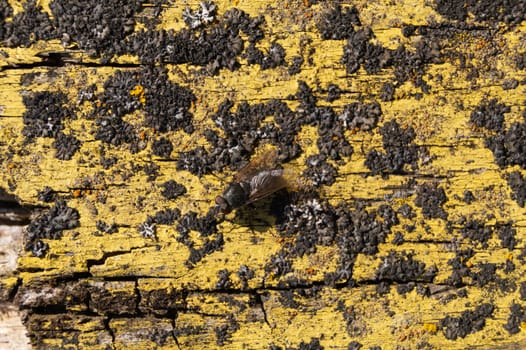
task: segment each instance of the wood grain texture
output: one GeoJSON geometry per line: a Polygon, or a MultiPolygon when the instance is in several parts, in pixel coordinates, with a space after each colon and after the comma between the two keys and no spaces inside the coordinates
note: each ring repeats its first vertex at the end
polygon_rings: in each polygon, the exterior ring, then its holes
{"type": "MultiPolygon", "coordinates": [[[[209,24],[199,2],[161,2],[122,8],[108,32],[94,23],[78,31],[66,21],[74,6],[64,1],[38,2],[40,12],[49,15],[52,31],[36,23],[25,43],[22,35],[4,37],[0,65],[0,186],[34,211],[16,273],[0,277],[0,286],[11,286],[1,299],[15,302],[26,315],[24,322],[35,348],[126,349],[360,349],[520,349],[526,346],[525,193],[526,23],[520,15],[520,3],[510,10],[499,3],[479,4],[403,1],[224,1],[215,1],[216,12],[209,24]],[[299,195],[291,194],[278,215],[272,211],[280,195],[238,210],[215,222],[208,213],[238,168],[266,148],[279,149],[285,169],[300,178],[299,195]],[[191,31],[183,21],[185,8],[203,23],[191,31]],[[188,156],[202,145],[203,156],[188,156]],[[294,146],[303,152],[289,157],[294,146]]],[[[22,3],[10,1],[5,28],[25,11],[22,3]]],[[[72,14],[73,23],[89,24],[81,14],[72,14]]],[[[97,6],[91,9],[94,18],[99,15],[97,6]]]]}

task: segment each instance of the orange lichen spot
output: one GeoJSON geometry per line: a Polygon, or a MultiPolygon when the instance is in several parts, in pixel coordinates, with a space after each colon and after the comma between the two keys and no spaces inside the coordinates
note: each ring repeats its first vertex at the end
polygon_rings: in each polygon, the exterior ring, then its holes
{"type": "Polygon", "coordinates": [[[314,275],[316,274],[316,270],[314,268],[310,267],[306,269],[306,273],[309,275],[314,275]]]}
{"type": "Polygon", "coordinates": [[[339,137],[335,135],[332,137],[333,142],[334,141],[338,141],[339,137]]]}
{"type": "Polygon", "coordinates": [[[130,95],[135,96],[138,98],[141,103],[141,104],[145,104],[146,100],[145,94],[144,87],[140,85],[136,85],[130,92],[130,95]]]}
{"type": "Polygon", "coordinates": [[[74,198],[78,198],[82,196],[82,190],[78,189],[76,189],[72,191],[72,194],[74,198]]]}
{"type": "Polygon", "coordinates": [[[507,257],[505,258],[509,261],[513,260],[513,254],[509,253],[508,253],[507,257]]]}
{"type": "Polygon", "coordinates": [[[306,7],[310,7],[310,1],[308,0],[304,0],[304,6],[306,7]]]}
{"type": "Polygon", "coordinates": [[[437,325],[432,323],[424,323],[423,326],[423,330],[430,333],[436,333],[437,331],[437,325]]]}
{"type": "Polygon", "coordinates": [[[466,262],[466,267],[471,268],[473,267],[473,263],[469,261],[466,262]]]}

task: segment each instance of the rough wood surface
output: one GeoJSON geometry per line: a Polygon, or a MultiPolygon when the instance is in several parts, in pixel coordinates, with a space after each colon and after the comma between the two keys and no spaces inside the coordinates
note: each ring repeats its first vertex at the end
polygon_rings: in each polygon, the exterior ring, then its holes
{"type": "Polygon", "coordinates": [[[56,1],[0,2],[2,13],[0,68],[0,186],[34,211],[15,273],[1,276],[2,299],[14,302],[25,313],[24,322],[34,348],[144,349],[148,348],[201,349],[523,349],[526,345],[526,243],[526,153],[526,41],[525,2],[488,1],[234,1],[80,2],[56,1]],[[241,166],[268,149],[276,149],[285,172],[297,176],[287,195],[279,193],[222,217],[212,215],[215,197],[221,194],[241,166]]]}

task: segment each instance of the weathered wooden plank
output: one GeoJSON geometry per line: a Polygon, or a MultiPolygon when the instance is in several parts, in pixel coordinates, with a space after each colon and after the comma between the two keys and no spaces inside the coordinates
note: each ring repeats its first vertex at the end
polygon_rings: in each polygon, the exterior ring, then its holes
{"type": "Polygon", "coordinates": [[[35,212],[26,230],[16,271],[0,275],[0,299],[14,302],[27,316],[24,321],[35,348],[291,349],[426,348],[522,348],[526,342],[525,219],[526,133],[524,91],[526,56],[524,5],[487,2],[256,1],[174,2],[85,2],[74,6],[68,1],[2,2],[0,30],[0,186],[35,212]],[[287,176],[293,177],[288,196],[278,193],[223,217],[212,213],[214,202],[242,165],[269,149],[276,149],[287,176]]]}

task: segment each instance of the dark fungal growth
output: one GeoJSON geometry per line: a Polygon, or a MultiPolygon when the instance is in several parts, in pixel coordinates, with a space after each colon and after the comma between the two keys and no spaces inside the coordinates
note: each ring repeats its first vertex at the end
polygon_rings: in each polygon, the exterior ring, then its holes
{"type": "Polygon", "coordinates": [[[303,174],[304,178],[310,181],[312,185],[317,187],[321,185],[331,185],[335,182],[337,174],[336,168],[331,164],[326,161],[326,156],[322,155],[313,155],[308,157],[305,161],[307,167],[303,174]]]}
{"type": "Polygon", "coordinates": [[[216,15],[217,9],[216,5],[210,1],[200,2],[200,8],[196,10],[192,10],[187,7],[183,12],[183,20],[191,30],[199,27],[204,26],[214,21],[216,15]]]}
{"type": "Polygon", "coordinates": [[[512,26],[520,24],[526,17],[526,5],[521,1],[514,2],[485,0],[479,1],[468,1],[456,0],[452,1],[444,0],[439,0],[435,2],[435,10],[442,15],[451,19],[463,21],[467,19],[469,13],[475,17],[476,21],[485,22],[501,22],[512,26]]]}
{"type": "MultiPolygon", "coordinates": [[[[145,67],[138,71],[118,71],[104,83],[104,91],[96,97],[97,103],[94,102],[94,110],[90,117],[96,120],[95,138],[113,145],[130,144],[130,150],[137,151],[146,145],[141,145],[140,140],[134,127],[122,118],[127,115],[140,110],[144,112],[144,126],[152,128],[158,132],[163,133],[181,129],[188,133],[193,133],[192,115],[189,110],[195,98],[194,94],[189,90],[169,80],[167,68],[158,67],[145,67]]],[[[167,153],[167,146],[158,145],[155,150],[163,154],[167,153]]]]}
{"type": "MultiPolygon", "coordinates": [[[[292,271],[292,261],[297,258],[316,253],[319,246],[325,246],[336,245],[339,250],[339,266],[333,271],[324,274],[324,283],[331,286],[338,285],[353,285],[352,274],[353,266],[358,254],[366,254],[370,255],[378,253],[378,245],[385,242],[387,236],[391,231],[391,227],[399,223],[397,214],[390,206],[384,205],[377,209],[368,211],[358,202],[354,210],[346,202],[334,207],[325,200],[319,199],[315,194],[299,194],[294,202],[286,205],[277,218],[277,229],[284,238],[292,238],[293,240],[283,246],[281,250],[272,256],[265,266],[266,275],[285,276],[292,271]]],[[[429,275],[427,271],[418,277],[420,282],[429,275]]],[[[289,280],[284,280],[279,283],[293,283],[289,280]]]]}
{"type": "MultiPolygon", "coordinates": [[[[119,54],[129,53],[137,55],[140,62],[150,64],[160,62],[178,64],[188,63],[204,67],[203,71],[212,74],[217,74],[222,67],[234,71],[240,66],[238,60],[243,51],[245,44],[240,33],[247,35],[249,43],[255,43],[262,39],[263,33],[261,27],[264,23],[264,17],[252,18],[244,12],[235,8],[226,11],[220,18],[215,17],[212,23],[211,16],[215,16],[209,11],[205,17],[203,10],[198,17],[187,11],[183,18],[188,20],[191,28],[182,30],[178,32],[162,30],[141,30],[127,37],[125,44],[120,49],[119,54]],[[190,16],[196,17],[193,20],[190,16]]],[[[208,6],[208,11],[212,7],[208,6]]]]}
{"type": "Polygon", "coordinates": [[[48,15],[42,9],[35,0],[31,0],[23,3],[23,11],[19,12],[13,17],[13,10],[8,3],[3,1],[2,7],[1,20],[0,39],[7,47],[28,47],[40,40],[47,40],[55,37],[55,32],[48,15]],[[7,18],[12,19],[7,22],[7,18]]]}
{"type": "Polygon", "coordinates": [[[342,10],[341,6],[339,5],[326,11],[321,15],[317,22],[317,27],[323,40],[340,40],[348,38],[354,31],[354,26],[361,26],[358,11],[354,6],[350,7],[346,7],[342,10]]]}
{"type": "Polygon", "coordinates": [[[524,208],[526,201],[526,178],[518,171],[514,171],[507,175],[507,182],[512,192],[510,197],[517,202],[520,207],[524,208]]]}
{"type": "Polygon", "coordinates": [[[170,180],[162,184],[163,189],[161,193],[166,199],[173,200],[180,196],[185,194],[187,191],[184,185],[180,184],[173,180],[170,180]]]}
{"type": "Polygon", "coordinates": [[[42,257],[46,254],[48,247],[47,243],[45,243],[40,239],[52,239],[56,240],[61,238],[64,230],[78,227],[80,216],[77,210],[68,206],[62,199],[55,202],[53,207],[31,220],[25,231],[25,251],[32,251],[35,256],[42,257]]]}
{"type": "Polygon", "coordinates": [[[501,130],[495,135],[485,138],[485,146],[492,151],[495,158],[495,163],[502,168],[509,166],[517,165],[524,169],[526,169],[526,143],[526,123],[522,122],[520,123],[516,122],[510,125],[509,130],[501,130]]]}
{"type": "Polygon", "coordinates": [[[248,46],[244,55],[247,59],[248,64],[259,64],[263,70],[267,69],[276,68],[276,67],[286,65],[285,58],[286,53],[283,47],[279,43],[273,42],[269,48],[266,54],[260,50],[252,43],[248,46]]]}
{"type": "Polygon", "coordinates": [[[168,139],[164,138],[160,138],[160,139],[154,141],[152,145],[152,152],[156,155],[165,158],[169,158],[173,150],[173,145],[168,139]]]}
{"type": "Polygon", "coordinates": [[[42,190],[38,192],[37,196],[38,200],[44,202],[48,203],[54,201],[56,198],[56,193],[51,187],[47,186],[45,186],[42,190]]]}
{"type": "Polygon", "coordinates": [[[516,236],[516,230],[513,226],[513,224],[511,221],[506,223],[497,225],[496,229],[498,236],[501,241],[501,247],[506,248],[511,251],[515,248],[518,242],[516,236]]]}
{"type": "Polygon", "coordinates": [[[439,187],[437,183],[425,183],[417,187],[417,196],[414,201],[416,206],[420,207],[422,209],[422,213],[426,219],[435,218],[447,219],[448,214],[447,213],[442,206],[448,200],[443,188],[439,187]]]}
{"type": "Polygon", "coordinates": [[[444,335],[447,339],[455,340],[459,337],[464,338],[469,334],[477,332],[484,328],[486,318],[491,317],[495,307],[489,303],[485,303],[472,310],[463,311],[459,317],[446,316],[445,318],[440,321],[439,326],[444,335]]]}
{"type": "Polygon", "coordinates": [[[175,229],[179,232],[179,236],[175,239],[190,249],[190,255],[185,263],[188,268],[191,268],[206,256],[216,251],[221,250],[224,244],[224,239],[222,234],[217,231],[217,221],[214,210],[210,210],[204,217],[198,217],[196,212],[191,211],[181,216],[175,229]],[[199,232],[201,240],[200,247],[195,249],[196,242],[190,237],[190,231],[194,231],[199,232]]]}
{"type": "Polygon", "coordinates": [[[379,119],[381,117],[382,113],[380,104],[377,102],[365,103],[354,102],[345,106],[342,112],[338,117],[339,121],[345,129],[350,130],[358,129],[364,131],[370,131],[376,127],[379,119]]]}
{"type": "Polygon", "coordinates": [[[61,160],[70,160],[76,152],[80,149],[81,143],[78,139],[71,135],[67,135],[61,132],[59,132],[54,142],[53,141],[53,146],[56,150],[55,157],[61,160]]]}
{"type": "Polygon", "coordinates": [[[63,39],[64,43],[77,42],[91,57],[104,56],[111,57],[118,47],[121,47],[126,36],[132,33],[136,25],[135,16],[142,11],[142,1],[138,0],[130,1],[122,1],[100,2],[93,0],[88,0],[73,6],[67,1],[61,0],[53,0],[49,6],[53,15],[57,36],[63,39]]]}
{"type": "Polygon", "coordinates": [[[488,101],[484,100],[473,110],[470,116],[470,122],[476,126],[482,128],[489,130],[498,131],[496,132],[502,131],[504,123],[504,114],[510,112],[510,107],[502,103],[499,103],[497,99],[492,99],[488,101]]]}
{"type": "Polygon", "coordinates": [[[438,271],[435,266],[426,269],[425,264],[413,258],[412,254],[404,252],[400,253],[393,252],[391,251],[387,257],[386,256],[378,268],[375,274],[376,281],[380,282],[393,282],[401,284],[408,284],[408,286],[398,285],[398,292],[402,294],[412,290],[415,286],[415,282],[424,283],[431,283],[438,271]]]}
{"type": "Polygon", "coordinates": [[[462,237],[464,238],[468,238],[472,240],[477,241],[481,243],[484,250],[488,246],[487,242],[491,237],[493,233],[493,228],[484,224],[484,223],[474,220],[470,220],[465,223],[461,229],[462,237]]]}
{"type": "Polygon", "coordinates": [[[383,146],[385,153],[374,150],[369,151],[366,158],[365,164],[371,171],[373,175],[404,174],[408,166],[413,171],[418,169],[419,147],[413,142],[416,136],[414,129],[411,126],[404,128],[395,121],[389,121],[380,128],[380,133],[382,134],[383,146]]]}
{"type": "Polygon", "coordinates": [[[209,129],[204,130],[203,134],[212,147],[208,150],[201,146],[179,154],[177,165],[177,170],[186,170],[196,175],[201,176],[215,171],[221,172],[227,167],[233,170],[238,170],[243,166],[261,143],[273,144],[279,147],[278,156],[281,163],[296,158],[302,151],[296,139],[302,125],[308,124],[309,120],[302,114],[298,114],[292,111],[285,102],[273,99],[267,102],[252,105],[244,101],[239,103],[235,111],[233,110],[234,102],[227,99],[220,104],[216,113],[211,117],[217,127],[223,131],[223,137],[216,131],[209,129]],[[273,116],[272,121],[266,118],[273,116]]]}
{"type": "Polygon", "coordinates": [[[526,320],[526,307],[522,306],[522,305],[517,303],[513,303],[510,307],[510,315],[508,318],[507,322],[503,327],[511,334],[516,334],[520,332],[522,327],[521,326],[526,320]]]}
{"type": "Polygon", "coordinates": [[[68,118],[76,119],[76,117],[72,110],[66,107],[68,100],[66,95],[61,92],[54,92],[45,91],[28,94],[22,97],[26,110],[23,114],[24,127],[22,132],[28,141],[32,141],[38,137],[46,137],[57,138],[64,128],[63,122],[68,118]]]}
{"type": "Polygon", "coordinates": [[[117,232],[118,230],[117,224],[115,223],[109,224],[101,220],[98,220],[96,223],[96,227],[99,232],[108,234],[112,234],[117,232]]]}
{"type": "Polygon", "coordinates": [[[152,216],[148,215],[147,219],[138,226],[137,229],[138,233],[143,237],[147,239],[156,239],[157,224],[162,225],[173,225],[181,216],[180,210],[176,208],[172,209],[167,209],[161,210],[157,212],[152,216]]]}

